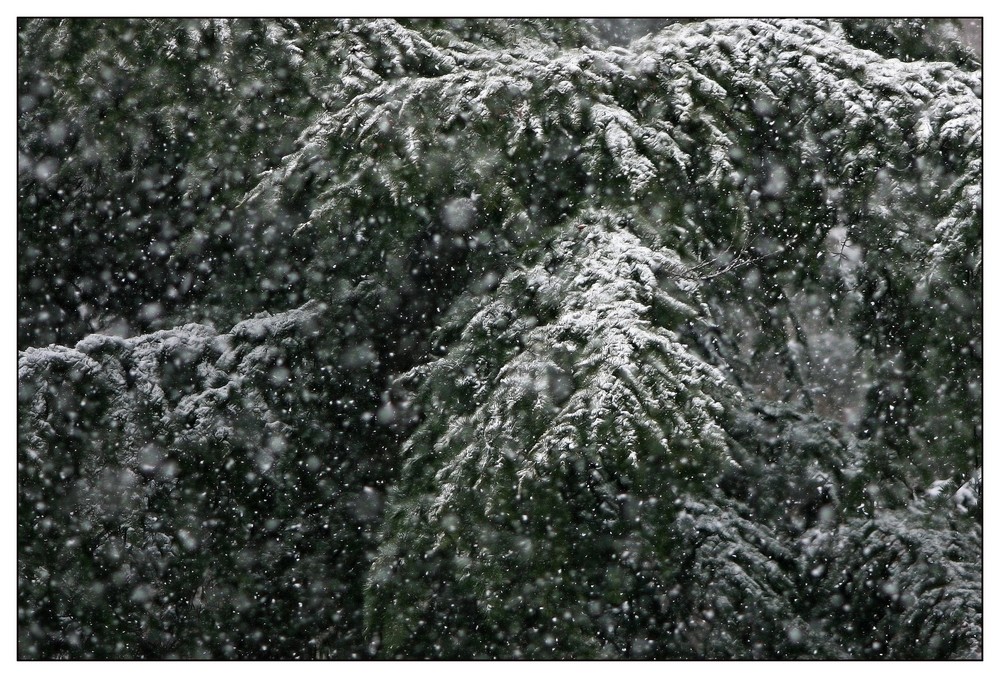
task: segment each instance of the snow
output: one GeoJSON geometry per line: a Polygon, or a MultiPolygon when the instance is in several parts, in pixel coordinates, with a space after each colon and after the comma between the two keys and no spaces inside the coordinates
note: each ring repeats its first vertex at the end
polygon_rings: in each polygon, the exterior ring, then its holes
{"type": "Polygon", "coordinates": [[[982,655],[982,60],[958,42],[960,24],[939,20],[485,20],[152,20],[32,20],[19,23],[19,655],[45,658],[562,657],[585,658],[970,658],[982,655]]]}

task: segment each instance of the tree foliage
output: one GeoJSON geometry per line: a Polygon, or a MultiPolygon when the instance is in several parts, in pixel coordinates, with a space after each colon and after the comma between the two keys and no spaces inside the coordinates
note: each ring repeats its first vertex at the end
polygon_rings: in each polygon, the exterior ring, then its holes
{"type": "Polygon", "coordinates": [[[231,657],[969,658],[981,655],[982,275],[981,70],[949,21],[660,20],[635,39],[605,21],[381,20],[367,21],[25,21],[19,27],[19,653],[25,657],[231,657]]]}

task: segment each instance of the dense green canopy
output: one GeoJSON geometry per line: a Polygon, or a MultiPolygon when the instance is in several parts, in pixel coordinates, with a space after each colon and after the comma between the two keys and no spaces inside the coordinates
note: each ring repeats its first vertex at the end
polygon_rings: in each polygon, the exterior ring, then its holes
{"type": "Polygon", "coordinates": [[[555,658],[975,658],[982,654],[982,76],[978,59],[950,20],[651,20],[632,24],[567,20],[30,20],[19,23],[19,254],[18,653],[23,658],[555,658]]]}

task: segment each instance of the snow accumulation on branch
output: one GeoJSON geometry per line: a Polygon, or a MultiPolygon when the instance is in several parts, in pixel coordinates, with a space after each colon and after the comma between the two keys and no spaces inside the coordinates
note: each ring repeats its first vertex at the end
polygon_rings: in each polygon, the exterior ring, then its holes
{"type": "Polygon", "coordinates": [[[611,46],[597,21],[349,20],[145,22],[116,26],[30,21],[19,27],[21,49],[47,80],[20,96],[19,225],[24,234],[19,400],[19,653],[25,657],[428,658],[978,658],[982,652],[982,70],[948,27],[897,20],[665,20],[647,35],[611,46]],[[89,334],[106,307],[140,328],[134,337],[89,334]],[[77,248],[84,263],[56,261],[77,248]]]}

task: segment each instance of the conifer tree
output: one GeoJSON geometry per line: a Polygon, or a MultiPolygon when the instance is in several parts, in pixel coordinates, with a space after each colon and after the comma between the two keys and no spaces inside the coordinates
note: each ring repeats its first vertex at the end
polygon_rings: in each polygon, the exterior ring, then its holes
{"type": "Polygon", "coordinates": [[[971,658],[981,656],[982,268],[981,67],[950,21],[662,20],[634,40],[598,21],[379,20],[295,22],[23,22],[19,203],[21,318],[19,369],[19,652],[24,657],[971,658]],[[127,320],[119,338],[84,317],[96,303],[127,320]],[[108,241],[54,277],[60,248],[108,241]],[[154,274],[117,287],[119,279],[145,261],[154,274]],[[95,195],[123,195],[106,220],[102,215],[95,195]],[[152,70],[164,88],[152,93],[134,85],[152,70]]]}

